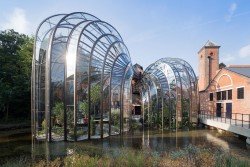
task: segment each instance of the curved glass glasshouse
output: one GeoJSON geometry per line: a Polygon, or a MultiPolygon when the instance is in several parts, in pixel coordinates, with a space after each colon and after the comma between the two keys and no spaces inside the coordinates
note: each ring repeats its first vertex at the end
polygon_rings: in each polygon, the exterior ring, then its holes
{"type": "Polygon", "coordinates": [[[101,138],[115,134],[120,134],[122,130],[127,130],[129,126],[128,120],[131,103],[130,99],[131,83],[133,72],[129,53],[121,37],[114,27],[90,14],[78,12],[76,13],[55,15],[46,19],[40,24],[35,37],[32,78],[32,99],[33,135],[39,139],[46,139],[50,141],[56,140],[80,140],[94,138],[101,138]]]}
{"type": "Polygon", "coordinates": [[[132,65],[129,52],[117,30],[109,24],[90,14],[79,12],[54,15],[45,19],[39,26],[35,35],[34,52],[32,68],[32,134],[34,139],[39,139],[51,141],[58,141],[62,140],[77,141],[86,139],[103,138],[112,135],[120,134],[130,129],[133,120],[138,113],[140,119],[144,125],[155,126],[178,128],[190,122],[193,122],[192,118],[197,119],[196,98],[196,77],[191,67],[188,63],[180,59],[168,58],[161,59],[148,67],[145,71],[132,65]]]}
{"type": "Polygon", "coordinates": [[[197,120],[197,103],[196,76],[191,66],[185,61],[181,59],[175,58],[163,58],[148,66],[144,72],[142,79],[142,98],[143,116],[144,124],[150,127],[158,127],[170,129],[176,129],[185,127],[189,127],[189,123],[196,122],[197,120]]]}

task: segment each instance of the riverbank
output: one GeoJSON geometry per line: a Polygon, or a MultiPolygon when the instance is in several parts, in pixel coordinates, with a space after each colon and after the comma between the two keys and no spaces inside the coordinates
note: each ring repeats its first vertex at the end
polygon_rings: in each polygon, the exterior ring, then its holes
{"type": "MultiPolygon", "coordinates": [[[[76,142],[54,142],[48,143],[40,141],[31,142],[31,138],[30,129],[27,129],[27,135],[23,130],[25,129],[16,129],[11,132],[14,135],[10,135],[10,131],[4,131],[9,136],[0,138],[0,164],[6,163],[27,162],[26,164],[36,164],[39,166],[47,166],[45,165],[38,165],[45,163],[50,165],[50,163],[59,163],[64,164],[61,166],[68,166],[65,161],[71,157],[73,159],[77,159],[81,162],[84,163],[88,161],[96,161],[94,166],[99,166],[96,163],[105,163],[105,160],[110,161],[112,166],[118,166],[115,161],[124,152],[120,152],[123,150],[128,153],[132,151],[130,157],[140,158],[142,152],[145,164],[144,166],[151,162],[146,163],[147,160],[157,155],[161,158],[161,162],[171,158],[178,157],[178,159],[172,159],[170,163],[179,163],[178,160],[182,162],[180,157],[186,158],[187,152],[191,152],[190,156],[193,158],[192,150],[198,156],[197,161],[203,161],[203,157],[209,156],[213,157],[217,149],[218,151],[218,156],[223,155],[231,157],[238,162],[238,160],[246,161],[250,160],[250,150],[247,150],[244,140],[235,137],[234,135],[230,134],[219,133],[215,130],[200,129],[198,130],[182,131],[170,132],[172,131],[141,130],[137,129],[120,135],[110,136],[110,137],[98,140],[87,140],[76,142]],[[204,152],[203,156],[201,157],[195,152],[204,152]],[[190,145],[192,145],[191,149],[186,147],[190,145]],[[199,149],[192,149],[192,147],[196,147],[199,149]]],[[[12,167],[16,165],[8,165],[12,167]]]]}
{"type": "Polygon", "coordinates": [[[19,136],[25,134],[31,134],[31,128],[27,126],[25,126],[21,128],[10,129],[0,130],[0,144],[2,140],[1,139],[1,138],[12,137],[19,136]]]}
{"type": "Polygon", "coordinates": [[[10,136],[14,136],[23,134],[27,134],[31,133],[31,127],[30,122],[29,122],[25,121],[27,122],[17,123],[3,123],[5,124],[1,123],[0,126],[0,138],[2,138],[10,136]]]}
{"type": "Polygon", "coordinates": [[[3,137],[11,136],[15,135],[26,134],[31,133],[31,124],[29,119],[25,118],[19,118],[13,119],[15,118],[11,118],[7,120],[3,119],[0,119],[0,138],[3,137]]]}
{"type": "Polygon", "coordinates": [[[132,166],[136,167],[147,166],[153,166],[176,167],[185,166],[189,167],[196,166],[210,167],[215,166],[225,167],[229,166],[248,167],[250,164],[248,161],[238,159],[229,154],[217,149],[208,148],[205,146],[195,146],[190,144],[182,149],[177,150],[173,151],[163,152],[158,152],[147,149],[138,150],[134,150],[130,148],[124,148],[117,150],[112,149],[108,150],[104,150],[97,152],[90,149],[88,152],[83,151],[79,154],[70,155],[63,157],[58,157],[53,160],[48,161],[44,159],[37,162],[32,162],[28,159],[21,157],[15,160],[6,162],[3,166],[51,166],[70,166],[79,167],[83,166],[96,167],[108,167],[125,166],[123,167],[132,166]]]}
{"type": "Polygon", "coordinates": [[[10,130],[19,129],[30,128],[31,126],[31,120],[26,118],[14,118],[12,117],[7,120],[3,119],[4,118],[0,119],[0,132],[2,131],[6,131],[10,130]]]}
{"type": "Polygon", "coordinates": [[[30,123],[19,123],[15,124],[11,123],[12,124],[0,124],[0,131],[12,130],[17,129],[30,128],[31,127],[30,123]]]}

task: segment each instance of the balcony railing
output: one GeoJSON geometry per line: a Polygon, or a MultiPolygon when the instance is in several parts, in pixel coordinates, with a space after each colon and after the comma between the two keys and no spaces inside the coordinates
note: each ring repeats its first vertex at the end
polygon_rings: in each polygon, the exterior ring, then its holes
{"type": "Polygon", "coordinates": [[[250,129],[250,114],[235,113],[229,114],[225,112],[217,113],[212,113],[211,111],[207,111],[203,110],[205,111],[200,111],[200,118],[205,119],[210,119],[219,122],[221,122],[232,125],[239,126],[249,129],[250,129]]]}

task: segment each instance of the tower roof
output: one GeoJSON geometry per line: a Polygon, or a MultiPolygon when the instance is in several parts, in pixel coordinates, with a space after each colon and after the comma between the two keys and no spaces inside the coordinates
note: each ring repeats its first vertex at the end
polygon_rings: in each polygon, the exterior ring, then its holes
{"type": "Polygon", "coordinates": [[[221,47],[214,42],[210,40],[208,40],[204,46],[198,51],[198,53],[204,48],[219,48],[221,47]]]}
{"type": "Polygon", "coordinates": [[[204,46],[205,47],[221,47],[212,41],[208,40],[204,46]]]}

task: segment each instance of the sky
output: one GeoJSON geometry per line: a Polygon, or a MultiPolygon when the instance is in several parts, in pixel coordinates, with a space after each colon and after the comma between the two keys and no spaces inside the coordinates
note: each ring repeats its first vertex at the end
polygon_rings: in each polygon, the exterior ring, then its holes
{"type": "Polygon", "coordinates": [[[238,0],[137,0],[44,0],[40,1],[28,0],[0,0],[0,30],[13,29],[18,32],[30,35],[34,35],[40,22],[51,15],[62,13],[81,12],[85,12],[94,15],[100,19],[109,23],[114,26],[121,35],[129,51],[133,64],[137,63],[143,66],[144,69],[152,63],[163,57],[174,57],[186,60],[193,68],[197,76],[198,74],[198,52],[205,44],[209,39],[221,47],[219,55],[220,61],[227,65],[250,64],[250,1],[238,0]]]}

